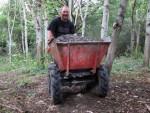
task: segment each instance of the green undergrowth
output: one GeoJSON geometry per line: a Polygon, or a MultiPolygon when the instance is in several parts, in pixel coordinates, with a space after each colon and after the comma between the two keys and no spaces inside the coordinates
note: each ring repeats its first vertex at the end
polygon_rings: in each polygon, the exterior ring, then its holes
{"type": "Polygon", "coordinates": [[[28,58],[27,58],[22,55],[18,54],[14,55],[13,54],[12,58],[11,62],[10,62],[8,57],[0,56],[0,73],[2,73],[14,71],[18,73],[28,74],[30,75],[43,74],[47,73],[47,70],[48,62],[51,62],[47,59],[48,60],[43,63],[38,63],[35,58],[30,57],[32,56],[28,56],[28,58]]]}
{"type": "Polygon", "coordinates": [[[17,86],[21,87],[26,86],[29,84],[33,84],[31,83],[35,82],[35,78],[37,77],[41,77],[46,75],[44,74],[36,74],[36,76],[34,76],[30,74],[24,74],[20,76],[13,79],[16,81],[17,86]]]}
{"type": "Polygon", "coordinates": [[[141,57],[137,58],[136,56],[136,58],[132,56],[128,57],[122,56],[120,57],[115,59],[114,64],[113,62],[112,73],[116,74],[119,73],[117,74],[131,73],[138,72],[142,70],[143,68],[142,69],[143,62],[143,58],[141,57]]]}
{"type": "Polygon", "coordinates": [[[0,113],[14,113],[9,110],[3,107],[0,107],[0,113]]]}
{"type": "MultiPolygon", "coordinates": [[[[46,74],[47,72],[48,63],[50,62],[50,58],[41,65],[42,64],[37,63],[35,58],[29,57],[27,58],[22,55],[17,54],[12,56],[12,60],[11,64],[8,57],[0,57],[0,73],[2,73],[14,71],[24,74],[26,74],[30,76],[33,76],[39,74],[46,74]]],[[[141,57],[126,56],[123,56],[116,58],[113,64],[112,71],[112,73],[120,73],[120,74],[124,73],[128,73],[140,71],[140,70],[142,67],[143,62],[143,58],[141,57]]]]}

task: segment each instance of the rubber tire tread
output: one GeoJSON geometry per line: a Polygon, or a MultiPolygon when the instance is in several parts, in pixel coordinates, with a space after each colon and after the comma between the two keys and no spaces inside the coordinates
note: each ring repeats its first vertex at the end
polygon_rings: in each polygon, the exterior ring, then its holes
{"type": "Polygon", "coordinates": [[[50,69],[49,82],[49,92],[52,98],[53,105],[54,103],[55,105],[58,104],[62,103],[62,99],[61,84],[61,78],[60,73],[57,67],[56,66],[50,69]]]}
{"type": "Polygon", "coordinates": [[[50,97],[51,95],[51,72],[50,74],[51,70],[49,65],[48,70],[48,91],[50,97]]]}
{"type": "Polygon", "coordinates": [[[106,97],[109,89],[109,75],[108,70],[105,66],[101,66],[98,70],[98,88],[99,96],[102,97],[106,97]]]}

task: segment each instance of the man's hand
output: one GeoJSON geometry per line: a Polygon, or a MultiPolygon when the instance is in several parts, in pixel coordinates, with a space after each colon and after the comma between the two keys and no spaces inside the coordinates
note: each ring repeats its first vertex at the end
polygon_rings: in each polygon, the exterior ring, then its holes
{"type": "Polygon", "coordinates": [[[50,38],[52,39],[48,39],[48,45],[50,45],[54,40],[54,38],[50,38]]]}
{"type": "Polygon", "coordinates": [[[49,45],[54,41],[54,37],[52,32],[49,30],[48,33],[48,45],[49,45]]]}
{"type": "Polygon", "coordinates": [[[48,51],[46,52],[51,52],[51,49],[54,43],[53,43],[55,39],[53,38],[49,39],[48,40],[48,50],[47,48],[48,51]]]}

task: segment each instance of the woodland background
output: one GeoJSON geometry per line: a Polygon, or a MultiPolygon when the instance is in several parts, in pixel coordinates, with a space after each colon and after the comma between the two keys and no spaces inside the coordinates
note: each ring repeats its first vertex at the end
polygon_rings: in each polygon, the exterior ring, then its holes
{"type": "Polygon", "coordinates": [[[150,43],[149,38],[149,2],[141,0],[129,0],[127,3],[127,0],[115,0],[111,1],[107,0],[103,1],[103,0],[57,0],[8,0],[5,4],[1,6],[0,15],[0,49],[1,63],[4,64],[0,70],[5,71],[13,69],[13,65],[16,69],[25,67],[23,68],[29,67],[24,64],[28,64],[32,67],[42,68],[46,68],[49,62],[50,56],[46,54],[47,44],[47,27],[50,22],[54,18],[59,15],[59,8],[65,4],[69,6],[70,10],[70,18],[73,22],[76,28],[76,33],[80,35],[89,37],[100,40],[102,38],[110,36],[112,39],[112,47],[109,48],[116,48],[110,50],[114,52],[109,51],[107,57],[107,64],[111,66],[115,57],[119,58],[123,56],[128,58],[129,57],[134,57],[133,61],[140,58],[142,62],[140,64],[149,67],[149,47],[150,43]],[[118,12],[121,8],[126,11],[118,12]],[[117,28],[113,27],[118,24],[117,28]],[[115,29],[117,31],[114,36],[115,29]],[[119,13],[121,15],[119,18],[119,13]],[[147,33],[145,32],[147,28],[147,33]]]}

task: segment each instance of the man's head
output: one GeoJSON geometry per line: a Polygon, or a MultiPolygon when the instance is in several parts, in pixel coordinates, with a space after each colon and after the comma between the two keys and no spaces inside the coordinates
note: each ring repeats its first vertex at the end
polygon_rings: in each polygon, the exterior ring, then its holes
{"type": "Polygon", "coordinates": [[[69,10],[68,6],[64,6],[61,8],[60,15],[62,21],[67,21],[69,18],[69,10]]]}

